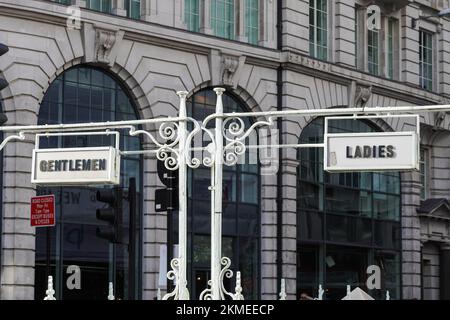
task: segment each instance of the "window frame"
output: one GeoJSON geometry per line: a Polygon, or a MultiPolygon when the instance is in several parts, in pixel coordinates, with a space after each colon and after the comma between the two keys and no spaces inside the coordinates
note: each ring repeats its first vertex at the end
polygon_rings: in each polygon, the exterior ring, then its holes
{"type": "Polygon", "coordinates": [[[217,37],[230,40],[236,40],[237,34],[236,29],[237,23],[237,19],[236,8],[238,8],[238,4],[236,0],[211,0],[210,15],[210,19],[211,29],[214,35],[217,37]],[[224,25],[223,31],[224,35],[220,35],[217,23],[221,21],[224,25]],[[217,13],[221,11],[217,9],[221,2],[224,6],[223,14],[217,16],[217,13]],[[226,10],[226,6],[231,6],[228,8],[231,13],[226,10]],[[227,18],[227,12],[230,15],[227,18]],[[229,17],[232,16],[232,19],[229,17]]]}
{"type": "Polygon", "coordinates": [[[419,28],[419,39],[418,43],[419,57],[419,84],[422,89],[430,91],[434,91],[436,84],[435,74],[434,72],[436,64],[435,54],[436,54],[435,36],[434,32],[424,28],[419,28]],[[428,51],[428,52],[431,57],[430,62],[424,62],[423,59],[424,51],[428,51]],[[430,46],[425,47],[423,44],[424,38],[429,35],[429,40],[430,46]],[[429,78],[424,77],[424,68],[427,67],[427,72],[431,72],[431,77],[429,78]]]}
{"type": "Polygon", "coordinates": [[[330,22],[332,18],[330,12],[332,4],[329,3],[329,1],[325,1],[326,6],[326,11],[319,10],[317,1],[323,1],[325,0],[310,0],[309,3],[309,42],[309,55],[312,57],[320,60],[329,61],[331,56],[330,52],[331,48],[330,34],[331,34],[330,26],[330,22]],[[319,29],[326,32],[326,37],[325,35],[326,42],[326,46],[319,45],[318,40],[319,29]],[[325,24],[326,28],[320,27],[319,28],[317,18],[319,12],[325,15],[326,19],[325,24]],[[319,47],[325,52],[326,56],[319,56],[319,47]],[[314,13],[311,18],[311,10],[314,13]],[[312,1],[314,3],[312,7],[311,5],[312,1]],[[311,19],[313,21],[311,24],[311,19]]]}
{"type": "Polygon", "coordinates": [[[421,145],[420,148],[419,166],[420,168],[419,172],[420,176],[420,181],[421,185],[420,196],[421,200],[423,200],[427,199],[429,195],[429,191],[430,165],[430,147],[421,145]]]}
{"type": "Polygon", "coordinates": [[[400,76],[400,63],[401,59],[400,52],[400,13],[387,13],[381,12],[380,30],[368,30],[367,25],[368,14],[365,7],[355,3],[355,67],[361,71],[365,72],[373,76],[385,78],[391,80],[399,80],[400,76]],[[369,35],[372,33],[377,35],[376,54],[376,73],[372,68],[369,59],[369,52],[371,45],[369,42],[369,35]],[[392,34],[390,34],[390,29],[392,25],[392,34]],[[357,49],[362,48],[361,51],[357,49]]]}

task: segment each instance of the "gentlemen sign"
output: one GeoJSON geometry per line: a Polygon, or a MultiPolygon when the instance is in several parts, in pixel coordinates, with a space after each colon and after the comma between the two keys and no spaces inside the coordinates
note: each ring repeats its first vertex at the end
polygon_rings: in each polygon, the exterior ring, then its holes
{"type": "Polygon", "coordinates": [[[369,171],[392,170],[418,170],[418,141],[416,132],[372,132],[368,133],[339,133],[326,135],[325,150],[324,169],[331,172],[336,171],[369,171]]]}
{"type": "Polygon", "coordinates": [[[96,148],[79,148],[45,149],[36,149],[33,151],[32,168],[32,183],[42,185],[78,185],[101,184],[119,184],[120,170],[120,155],[118,150],[112,147],[98,147],[96,148]]]}

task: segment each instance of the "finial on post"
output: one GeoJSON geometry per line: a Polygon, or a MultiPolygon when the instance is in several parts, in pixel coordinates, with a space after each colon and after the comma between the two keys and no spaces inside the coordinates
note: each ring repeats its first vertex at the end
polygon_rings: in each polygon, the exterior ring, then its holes
{"type": "Polygon", "coordinates": [[[236,276],[236,282],[235,293],[233,296],[233,300],[244,300],[244,298],[242,294],[241,279],[241,275],[240,271],[237,271],[236,276]]]}
{"type": "Polygon", "coordinates": [[[386,300],[390,300],[390,294],[388,289],[386,292],[386,300]]]}
{"type": "Polygon", "coordinates": [[[107,300],[115,300],[113,288],[113,282],[109,282],[109,293],[107,298],[109,299],[107,300]]]}
{"type": "Polygon", "coordinates": [[[161,289],[159,288],[158,287],[157,292],[156,299],[158,300],[162,300],[162,298],[161,289]]]}
{"type": "Polygon", "coordinates": [[[48,276],[48,287],[46,291],[46,298],[45,296],[44,300],[56,300],[55,296],[54,298],[55,290],[53,288],[53,278],[52,276],[48,276]]]}
{"type": "Polygon", "coordinates": [[[322,285],[320,283],[318,293],[318,300],[323,300],[323,296],[324,292],[322,285]]]}
{"type": "Polygon", "coordinates": [[[213,89],[217,95],[222,95],[226,90],[226,89],[221,87],[217,87],[213,89]]]}
{"type": "Polygon", "coordinates": [[[285,279],[283,279],[285,278],[281,279],[281,290],[279,294],[280,298],[280,300],[286,300],[287,295],[286,292],[285,279]]]}
{"type": "Polygon", "coordinates": [[[177,91],[177,95],[179,96],[180,100],[180,106],[179,113],[179,117],[183,118],[186,117],[187,114],[186,109],[186,100],[188,93],[187,91],[177,91]]]}

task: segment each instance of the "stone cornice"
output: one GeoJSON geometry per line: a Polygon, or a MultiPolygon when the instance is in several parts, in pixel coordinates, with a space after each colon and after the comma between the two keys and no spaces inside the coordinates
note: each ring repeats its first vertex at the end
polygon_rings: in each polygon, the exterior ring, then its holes
{"type": "MultiPolygon", "coordinates": [[[[293,52],[282,52],[268,48],[252,46],[241,42],[223,39],[208,35],[195,33],[175,28],[143,21],[138,21],[118,16],[98,12],[82,8],[82,22],[90,23],[96,25],[108,25],[112,28],[124,31],[123,39],[167,47],[184,51],[207,55],[212,48],[228,54],[246,56],[246,63],[271,68],[276,68],[281,64],[288,70],[299,72],[346,85],[350,84],[353,80],[364,82],[372,85],[372,92],[396,99],[407,101],[413,105],[440,104],[445,101],[443,96],[422,89],[416,86],[369,75],[352,68],[314,59],[306,55],[293,52]]],[[[0,0],[1,14],[40,22],[44,21],[62,26],[66,24],[67,16],[66,12],[67,6],[46,1],[28,0],[0,0]]]]}
{"type": "Polygon", "coordinates": [[[384,95],[393,98],[410,102],[417,105],[434,103],[438,104],[442,103],[443,97],[439,95],[422,89],[417,86],[407,84],[397,81],[374,76],[355,69],[350,68],[315,59],[305,55],[292,52],[284,52],[283,57],[285,61],[284,65],[286,69],[299,72],[346,85],[350,84],[351,81],[356,80],[372,85],[372,92],[378,94],[384,95]]]}

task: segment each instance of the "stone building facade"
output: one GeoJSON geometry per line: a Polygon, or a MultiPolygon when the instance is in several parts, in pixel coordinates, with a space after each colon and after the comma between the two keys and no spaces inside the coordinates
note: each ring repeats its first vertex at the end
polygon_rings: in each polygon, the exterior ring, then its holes
{"type": "MultiPolygon", "coordinates": [[[[0,0],[0,42],[9,46],[10,52],[0,58],[1,75],[10,83],[0,94],[9,125],[32,125],[38,123],[41,105],[52,83],[70,69],[79,66],[93,66],[114,77],[127,93],[141,119],[176,115],[178,106],[177,90],[186,90],[192,96],[206,88],[222,86],[248,111],[331,108],[338,106],[400,106],[450,104],[450,18],[437,16],[440,11],[450,7],[449,0],[389,1],[339,0],[335,1],[305,0],[230,0],[222,1],[154,0],[68,1],[0,0]],[[370,31],[369,22],[373,13],[367,8],[375,3],[380,10],[379,27],[370,31]],[[82,19],[77,23],[77,11],[82,19]]],[[[401,189],[400,211],[401,237],[397,299],[450,299],[450,213],[448,201],[450,189],[450,118],[444,114],[421,114],[422,171],[400,173],[401,189]]],[[[298,299],[302,261],[299,257],[299,157],[296,149],[282,151],[278,173],[260,176],[259,210],[259,267],[256,298],[277,299],[280,279],[285,277],[288,299],[298,299]]],[[[30,182],[30,166],[35,137],[29,136],[26,140],[7,144],[3,152],[3,176],[1,246],[1,282],[0,299],[40,299],[35,293],[36,230],[29,225],[29,201],[37,190],[30,182]]],[[[142,246],[139,259],[141,265],[139,298],[153,300],[159,286],[161,245],[167,245],[167,216],[155,211],[155,188],[161,186],[157,176],[155,158],[144,156],[142,175],[142,246]]],[[[283,143],[297,143],[313,118],[283,119],[281,127],[283,143]]],[[[382,131],[402,130],[410,124],[393,119],[375,123],[382,131]]],[[[149,141],[143,141],[144,149],[149,141]]]]}

